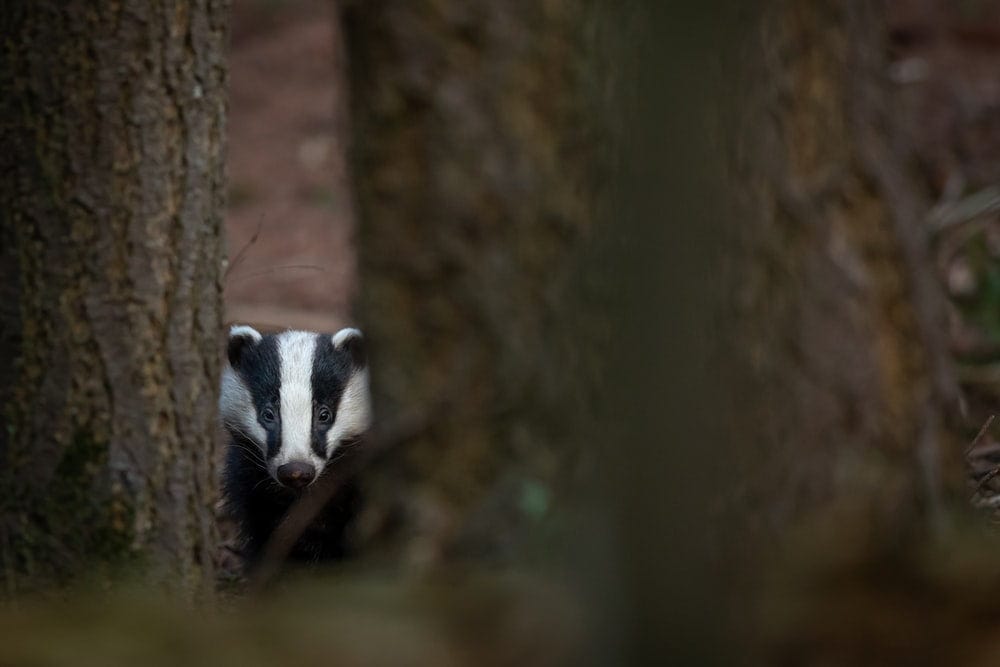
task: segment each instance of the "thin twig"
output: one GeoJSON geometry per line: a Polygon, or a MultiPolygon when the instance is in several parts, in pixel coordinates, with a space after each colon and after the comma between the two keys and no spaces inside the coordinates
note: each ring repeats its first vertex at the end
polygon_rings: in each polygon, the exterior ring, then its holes
{"type": "Polygon", "coordinates": [[[980,443],[992,425],[996,415],[992,413],[987,419],[975,437],[967,447],[964,454],[966,459],[968,459],[971,453],[980,443]]]}
{"type": "Polygon", "coordinates": [[[1000,473],[1000,466],[996,466],[989,471],[978,483],[973,493],[972,497],[979,493],[985,486],[988,483],[1000,473]]]}
{"type": "Polygon", "coordinates": [[[957,201],[940,204],[934,207],[928,217],[932,233],[936,235],[951,227],[966,223],[985,216],[994,215],[1000,212],[1000,188],[991,186],[976,192],[957,201]]]}
{"type": "Polygon", "coordinates": [[[261,216],[256,229],[254,233],[244,246],[240,250],[227,268],[223,276],[223,282],[226,282],[231,272],[241,264],[250,248],[256,243],[262,230],[263,220],[263,216],[261,216]]]}

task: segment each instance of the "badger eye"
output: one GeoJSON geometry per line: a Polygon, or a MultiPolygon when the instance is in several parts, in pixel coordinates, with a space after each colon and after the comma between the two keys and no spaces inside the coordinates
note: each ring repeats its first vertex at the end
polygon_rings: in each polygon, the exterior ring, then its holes
{"type": "Polygon", "coordinates": [[[324,407],[320,407],[317,413],[317,419],[320,424],[328,424],[332,419],[332,413],[327,407],[323,406],[324,407]]]}
{"type": "Polygon", "coordinates": [[[275,414],[272,408],[266,407],[261,411],[260,416],[262,420],[266,423],[270,424],[275,421],[275,414]]]}

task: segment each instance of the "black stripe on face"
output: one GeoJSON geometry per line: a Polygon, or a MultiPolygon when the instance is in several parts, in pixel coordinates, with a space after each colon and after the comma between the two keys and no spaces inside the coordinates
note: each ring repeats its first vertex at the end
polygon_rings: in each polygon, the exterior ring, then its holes
{"type": "Polygon", "coordinates": [[[313,408],[312,449],[320,458],[327,458],[327,433],[336,421],[338,407],[343,390],[351,375],[352,365],[349,354],[334,349],[331,336],[325,334],[317,336],[313,361],[312,378],[313,408]],[[330,417],[328,422],[322,424],[319,418],[324,407],[329,411],[330,417]]]}
{"type": "Polygon", "coordinates": [[[267,433],[266,454],[268,458],[273,458],[280,449],[281,437],[279,400],[280,392],[280,363],[276,336],[268,335],[255,345],[245,347],[241,352],[239,360],[234,368],[249,389],[257,413],[258,421],[267,433]],[[275,419],[271,422],[265,422],[261,416],[268,407],[273,412],[275,419]]]}

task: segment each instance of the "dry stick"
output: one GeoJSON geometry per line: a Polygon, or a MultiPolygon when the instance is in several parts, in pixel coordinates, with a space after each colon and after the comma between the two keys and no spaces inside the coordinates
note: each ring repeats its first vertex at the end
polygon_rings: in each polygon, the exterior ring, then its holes
{"type": "MultiPolygon", "coordinates": [[[[965,458],[968,460],[972,452],[978,445],[990,428],[995,418],[995,414],[991,414],[986,421],[965,451],[965,458]]],[[[1000,473],[1000,466],[996,466],[986,473],[983,478],[979,480],[969,500],[971,500],[993,479],[1000,473]]]]}
{"type": "Polygon", "coordinates": [[[995,215],[1000,211],[1000,188],[992,186],[971,194],[955,202],[943,203],[934,207],[930,213],[929,220],[933,232],[938,235],[949,228],[964,224],[983,217],[995,215]]]}
{"type": "Polygon", "coordinates": [[[259,562],[252,571],[248,585],[248,594],[259,595],[275,577],[301,535],[344,484],[393,449],[426,433],[450,401],[443,400],[426,409],[413,412],[400,418],[384,431],[373,434],[348,451],[335,467],[325,474],[291,507],[266,544],[259,562]]]}
{"type": "Polygon", "coordinates": [[[995,414],[991,414],[981,428],[975,437],[967,447],[964,454],[967,460],[971,453],[980,443],[980,442],[989,430],[992,425],[996,415],[995,414]]]}
{"type": "Polygon", "coordinates": [[[997,476],[1000,472],[1000,466],[996,466],[989,471],[978,483],[970,499],[974,498],[985,486],[989,482],[997,476]]]}
{"type": "Polygon", "coordinates": [[[241,264],[250,248],[256,243],[262,230],[263,221],[261,217],[254,233],[244,246],[240,250],[227,268],[223,276],[223,282],[226,282],[231,272],[241,264]]]}

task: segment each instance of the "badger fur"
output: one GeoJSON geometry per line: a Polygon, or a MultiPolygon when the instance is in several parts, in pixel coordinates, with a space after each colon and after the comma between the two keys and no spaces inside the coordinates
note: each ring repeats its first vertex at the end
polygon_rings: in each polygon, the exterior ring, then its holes
{"type": "MultiPolygon", "coordinates": [[[[367,366],[362,333],[350,327],[332,335],[301,331],[288,331],[266,336],[247,326],[234,326],[230,332],[227,352],[228,362],[222,377],[220,397],[220,419],[230,438],[224,466],[222,489],[226,508],[238,523],[244,555],[251,566],[292,504],[326,471],[340,449],[363,436],[371,424],[367,366]]],[[[318,560],[344,557],[346,547],[345,532],[357,501],[357,491],[351,486],[341,489],[294,546],[290,557],[300,560],[318,560]]]]}

